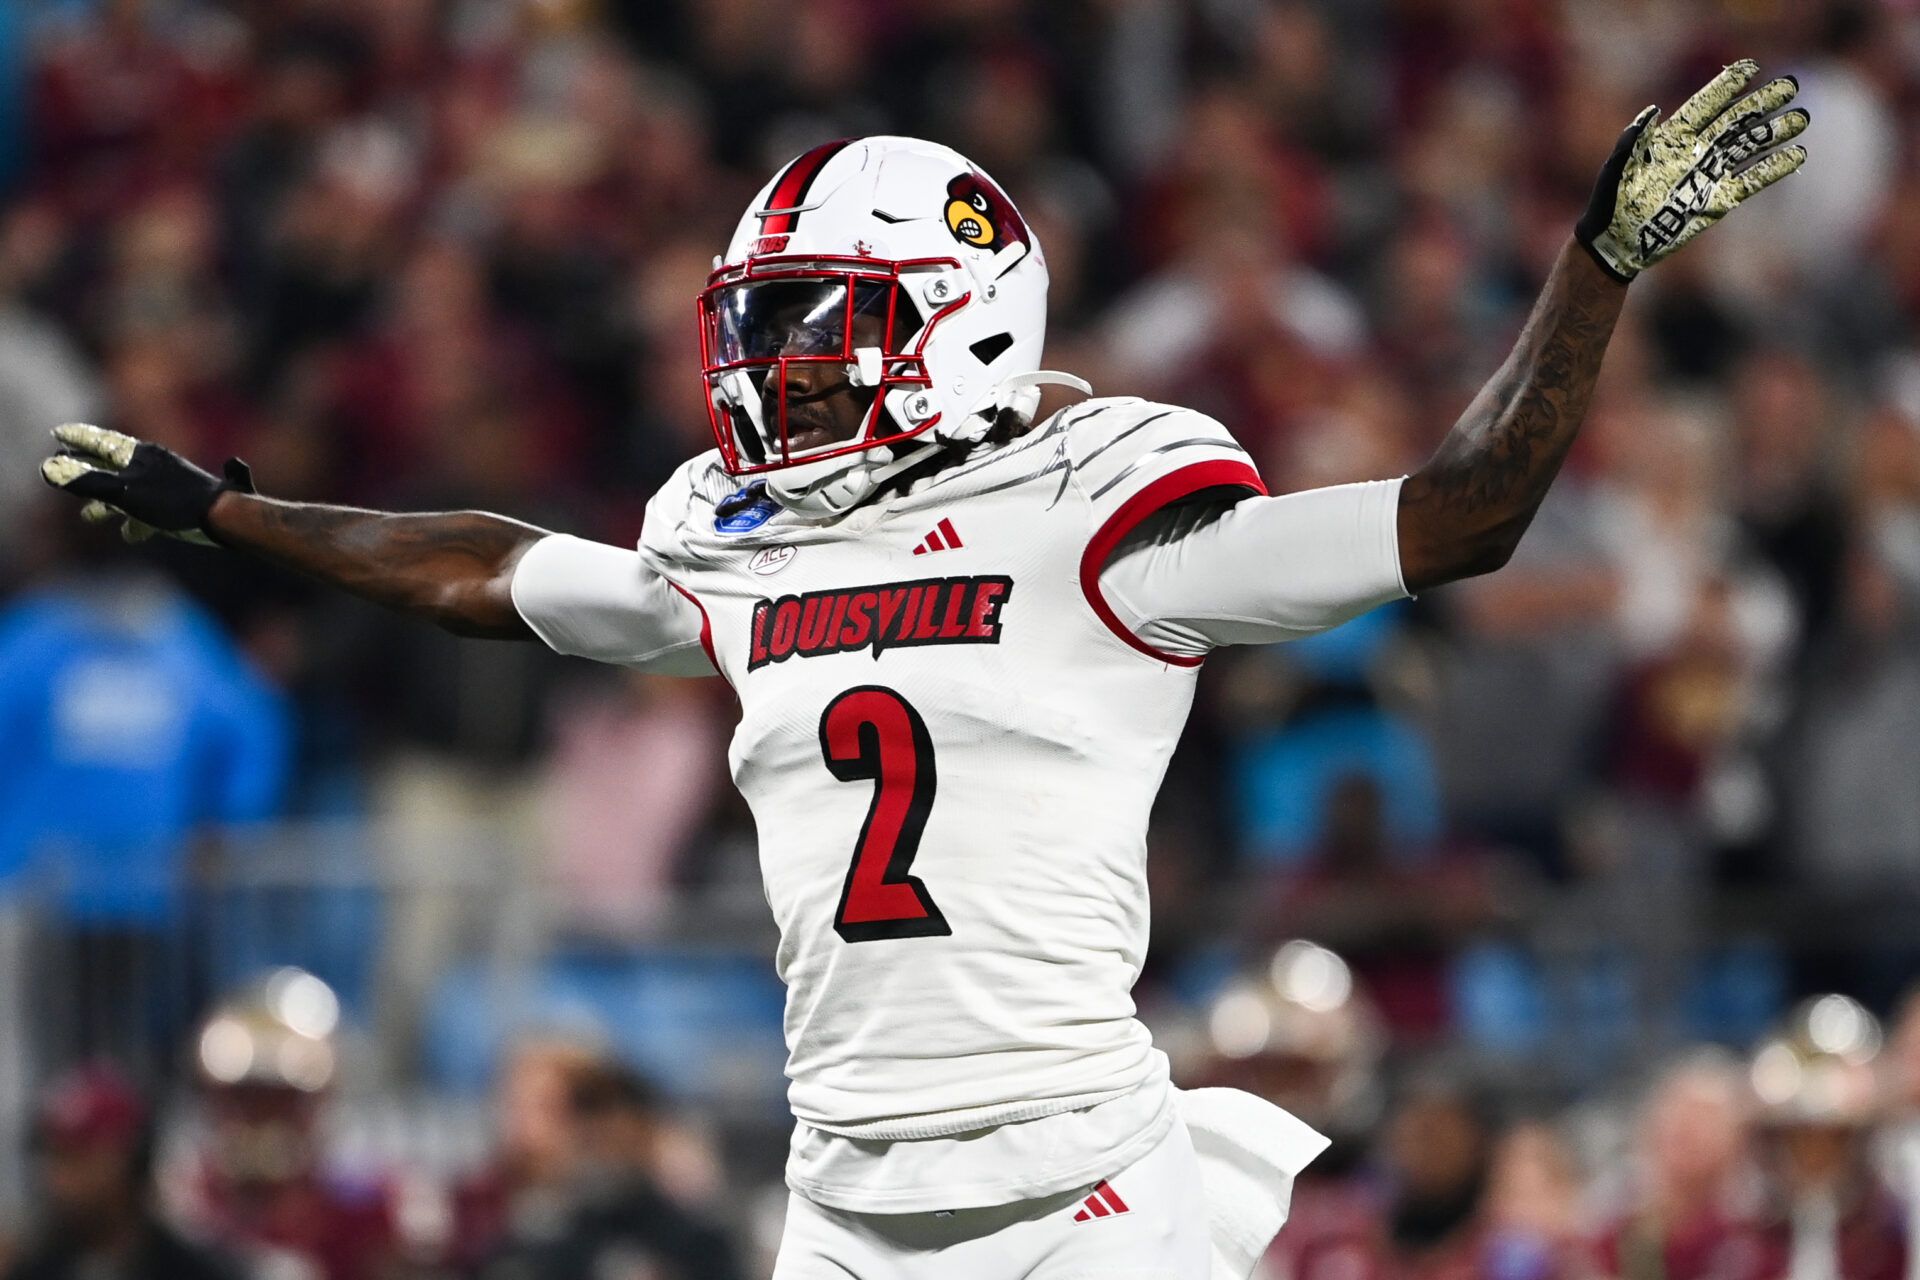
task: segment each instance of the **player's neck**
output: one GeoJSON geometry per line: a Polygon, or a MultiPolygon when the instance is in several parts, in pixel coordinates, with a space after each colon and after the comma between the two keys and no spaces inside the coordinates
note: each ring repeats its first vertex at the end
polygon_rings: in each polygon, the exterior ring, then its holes
{"type": "Polygon", "coordinates": [[[921,461],[903,470],[878,487],[862,504],[882,502],[911,493],[951,468],[968,460],[974,453],[973,449],[960,446],[949,446],[937,450],[921,461]]]}

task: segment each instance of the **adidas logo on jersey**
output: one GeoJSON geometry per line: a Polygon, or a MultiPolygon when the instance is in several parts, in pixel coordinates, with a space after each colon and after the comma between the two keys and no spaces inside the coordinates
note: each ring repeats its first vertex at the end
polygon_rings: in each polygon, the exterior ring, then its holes
{"type": "Polygon", "coordinates": [[[867,588],[825,590],[756,601],[753,608],[748,670],[797,656],[811,657],[869,649],[877,660],[883,651],[902,647],[953,644],[997,644],[1001,634],[1000,612],[1011,592],[1012,578],[1002,575],[982,575],[879,584],[867,588]]]}
{"type": "Polygon", "coordinates": [[[1102,1180],[1085,1199],[1083,1206],[1074,1216],[1073,1221],[1078,1222],[1129,1213],[1130,1209],[1106,1180],[1102,1180]]]}
{"type": "Polygon", "coordinates": [[[949,549],[958,549],[964,545],[949,519],[943,517],[937,525],[913,550],[912,554],[919,555],[949,549]]]}

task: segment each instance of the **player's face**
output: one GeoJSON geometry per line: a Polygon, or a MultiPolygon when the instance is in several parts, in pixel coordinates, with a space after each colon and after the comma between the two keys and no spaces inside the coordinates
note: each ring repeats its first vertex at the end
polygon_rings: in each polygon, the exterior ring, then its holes
{"type": "Polygon", "coordinates": [[[893,282],[844,276],[746,281],[717,291],[709,306],[709,345],[714,358],[749,381],[757,398],[763,442],[750,445],[746,451],[774,461],[793,459],[858,438],[874,407],[875,388],[855,386],[848,373],[861,352],[902,352],[918,324],[917,312],[893,282]]]}
{"type": "MultiPolygon", "coordinates": [[[[776,395],[783,391],[786,401],[789,452],[799,454],[828,444],[850,440],[858,433],[872,406],[873,391],[851,385],[844,365],[819,362],[787,363],[782,387],[776,388],[771,378],[762,394],[767,422],[778,423],[779,406],[776,395]]],[[[853,348],[881,346],[886,323],[882,315],[855,314],[852,330],[853,348]]]]}

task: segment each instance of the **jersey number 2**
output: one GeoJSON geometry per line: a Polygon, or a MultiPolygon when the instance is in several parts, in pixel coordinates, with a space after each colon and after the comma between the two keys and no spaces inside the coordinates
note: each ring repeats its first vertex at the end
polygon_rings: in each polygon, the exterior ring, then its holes
{"type": "Polygon", "coordinates": [[[874,793],[843,888],[833,925],[846,942],[950,935],[952,930],[920,879],[909,873],[935,797],[936,775],[931,739],[922,716],[895,691],[879,686],[859,686],[840,694],[823,711],[819,732],[826,766],[840,781],[873,781],[874,793]]]}

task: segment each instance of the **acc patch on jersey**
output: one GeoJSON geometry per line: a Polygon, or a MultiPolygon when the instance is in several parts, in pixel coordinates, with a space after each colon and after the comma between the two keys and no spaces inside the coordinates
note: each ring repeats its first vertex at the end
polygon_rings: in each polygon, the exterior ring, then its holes
{"type": "Polygon", "coordinates": [[[741,491],[722,503],[716,512],[714,527],[718,533],[744,533],[759,528],[780,510],[778,503],[769,496],[762,487],[757,485],[741,491]],[[743,505],[737,505],[741,499],[755,490],[759,492],[743,505]]]}
{"type": "Polygon", "coordinates": [[[761,576],[770,576],[779,572],[789,564],[797,553],[796,547],[785,544],[776,544],[761,548],[751,559],[748,566],[751,572],[761,576]]]}

